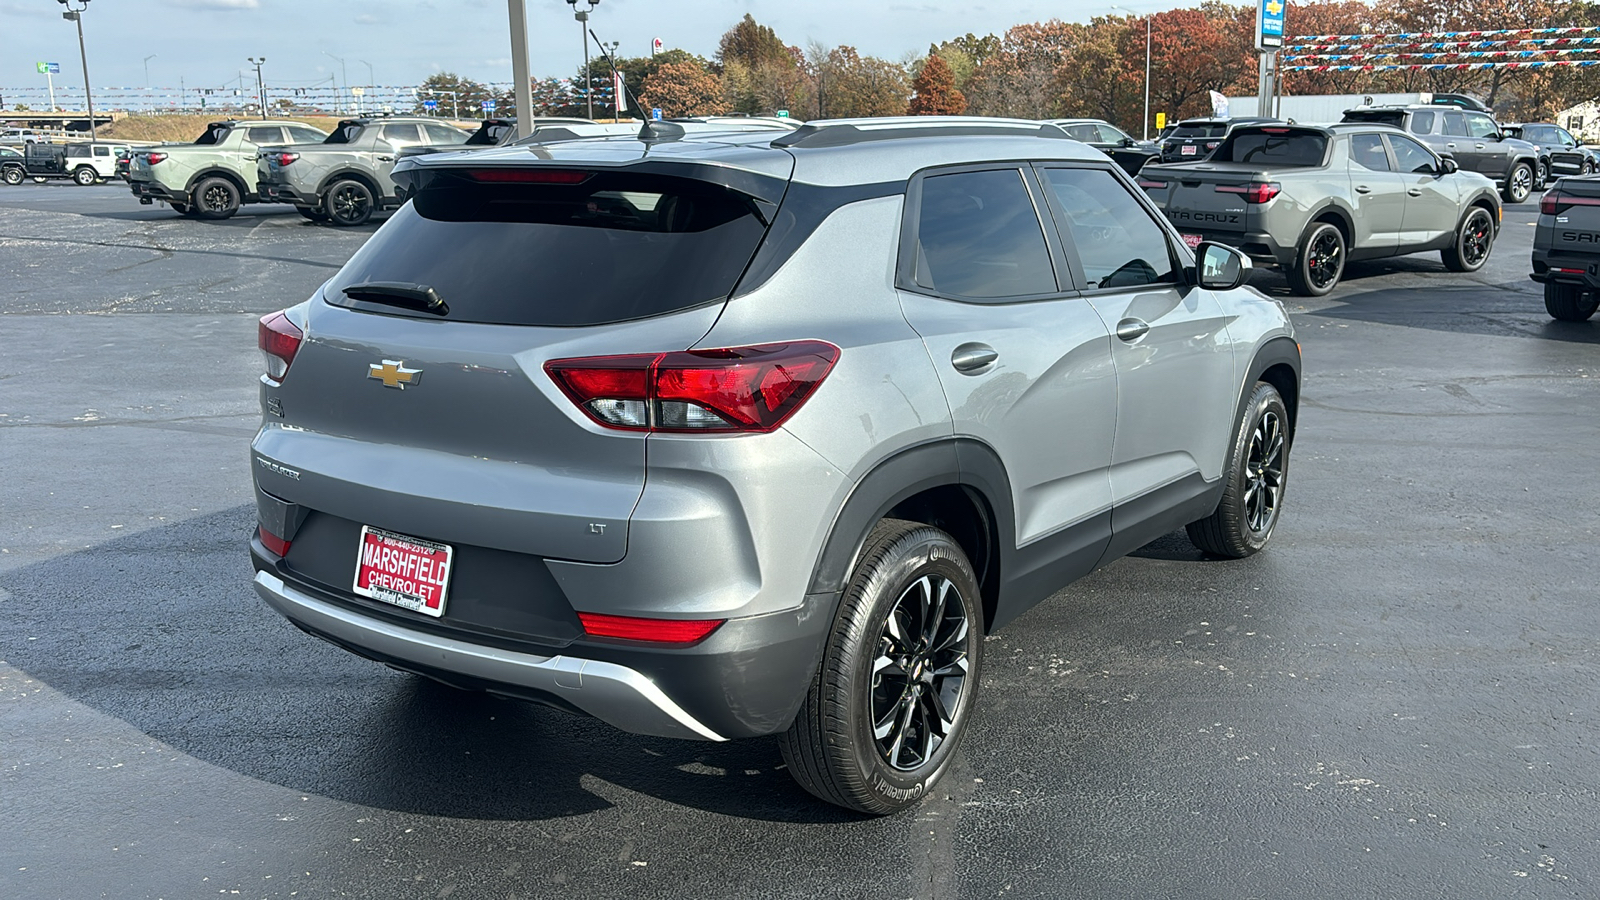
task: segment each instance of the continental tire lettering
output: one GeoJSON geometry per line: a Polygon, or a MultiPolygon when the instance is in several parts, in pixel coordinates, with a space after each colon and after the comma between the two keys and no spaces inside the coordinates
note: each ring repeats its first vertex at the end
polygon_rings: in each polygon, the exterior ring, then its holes
{"type": "Polygon", "coordinates": [[[919,782],[908,788],[898,788],[891,785],[880,777],[875,777],[873,783],[874,789],[884,796],[897,802],[912,800],[919,797],[926,791],[926,782],[919,782]]]}

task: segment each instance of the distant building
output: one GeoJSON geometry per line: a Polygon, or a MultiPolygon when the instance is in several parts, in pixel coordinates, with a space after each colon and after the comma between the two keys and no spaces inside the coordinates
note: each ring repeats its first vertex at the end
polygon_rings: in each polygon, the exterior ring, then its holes
{"type": "Polygon", "coordinates": [[[1600,102],[1590,101],[1559,112],[1553,122],[1564,127],[1583,143],[1600,143],[1600,102]]]}

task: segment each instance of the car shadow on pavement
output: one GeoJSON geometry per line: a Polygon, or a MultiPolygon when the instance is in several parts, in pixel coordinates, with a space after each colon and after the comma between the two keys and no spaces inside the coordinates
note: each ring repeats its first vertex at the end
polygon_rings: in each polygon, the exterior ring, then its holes
{"type": "Polygon", "coordinates": [[[1429,288],[1397,287],[1368,291],[1355,291],[1333,294],[1328,298],[1334,305],[1306,312],[1306,316],[1426,329],[1440,332],[1526,338],[1569,343],[1600,344],[1600,315],[1587,322],[1561,322],[1548,317],[1539,286],[1530,281],[1492,285],[1444,285],[1429,288]]]}
{"type": "Polygon", "coordinates": [[[199,760],[272,784],[364,806],[455,818],[520,821],[563,818],[609,808],[632,792],[728,816],[793,823],[835,823],[861,818],[813,799],[792,781],[771,738],[712,744],[630,735],[584,717],[538,705],[460,691],[361,659],[296,630],[259,600],[252,588],[246,538],[255,522],[254,506],[241,507],[138,533],[7,572],[0,580],[8,596],[0,630],[4,661],[60,693],[199,760]]]}
{"type": "Polygon", "coordinates": [[[1209,555],[1194,545],[1184,529],[1178,529],[1158,538],[1127,555],[1132,558],[1151,559],[1182,562],[1225,562],[1232,561],[1222,557],[1209,555]]]}

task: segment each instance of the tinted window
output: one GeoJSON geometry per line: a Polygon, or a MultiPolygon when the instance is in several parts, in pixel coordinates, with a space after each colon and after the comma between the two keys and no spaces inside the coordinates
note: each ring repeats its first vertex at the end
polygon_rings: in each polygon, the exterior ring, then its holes
{"type": "Polygon", "coordinates": [[[1410,132],[1418,134],[1428,134],[1433,132],[1436,118],[1435,113],[1431,111],[1419,111],[1412,114],[1410,132]]]}
{"type": "Polygon", "coordinates": [[[916,282],[923,287],[951,296],[981,299],[1012,297],[1055,292],[1057,287],[1039,219],[1019,170],[1009,169],[930,176],[922,181],[917,236],[916,282]]]}
{"type": "Polygon", "coordinates": [[[1320,166],[1325,156],[1327,141],[1323,135],[1305,132],[1273,133],[1286,131],[1280,128],[1272,131],[1252,129],[1237,131],[1213,154],[1212,161],[1264,164],[1293,167],[1320,166]]]}
{"type": "Polygon", "coordinates": [[[1481,139],[1497,137],[1500,133],[1498,126],[1491,117],[1480,113],[1469,112],[1464,114],[1472,137],[1481,139]]]}
{"type": "Polygon", "coordinates": [[[324,133],[308,127],[298,126],[288,126],[286,130],[291,143],[314,143],[323,141],[326,137],[324,133]]]}
{"type": "Polygon", "coordinates": [[[322,141],[327,144],[347,144],[356,142],[363,130],[363,126],[349,122],[338,127],[322,141]]]}
{"type": "Polygon", "coordinates": [[[1063,130],[1073,139],[1084,142],[1098,142],[1102,140],[1099,130],[1093,123],[1076,123],[1062,126],[1063,130]]]}
{"type": "Polygon", "coordinates": [[[95,146],[92,153],[96,156],[110,156],[110,148],[102,146],[95,146]]]}
{"type": "Polygon", "coordinates": [[[1192,138],[1213,137],[1223,135],[1226,131],[1226,125],[1220,123],[1214,124],[1191,124],[1185,123],[1178,126],[1172,133],[1172,138],[1192,138]]]}
{"type": "Polygon", "coordinates": [[[82,145],[71,145],[66,148],[65,156],[69,158],[86,158],[90,156],[89,147],[82,145]]]}
{"type": "Polygon", "coordinates": [[[1438,170],[1434,156],[1414,140],[1396,135],[1388,135],[1388,140],[1396,158],[1398,171],[1406,173],[1429,174],[1436,174],[1438,170]]]}
{"type": "Polygon", "coordinates": [[[1061,230],[1077,251],[1088,289],[1130,287],[1176,280],[1176,271],[1165,232],[1123,185],[1108,171],[1097,169],[1047,169],[1044,176],[1064,216],[1061,230]]]}
{"type": "Polygon", "coordinates": [[[1129,136],[1112,126],[1107,124],[1101,123],[1096,126],[1103,142],[1112,143],[1119,143],[1129,136]]]}
{"type": "MultiPolygon", "coordinates": [[[[432,286],[449,306],[448,320],[517,325],[581,326],[643,318],[715,302],[728,297],[766,231],[746,197],[720,187],[686,179],[606,173],[576,185],[481,184],[443,173],[427,184],[358,251],[328,285],[324,295],[331,304],[350,305],[342,289],[371,281],[411,282],[432,286]]],[[[362,305],[373,312],[405,314],[392,308],[362,305]]]]}
{"type": "Polygon", "coordinates": [[[463,133],[455,129],[444,126],[429,123],[422,126],[426,132],[429,143],[439,145],[462,144],[466,137],[463,133]]]}
{"type": "Polygon", "coordinates": [[[1456,111],[1442,113],[1443,125],[1442,134],[1449,136],[1470,136],[1464,114],[1456,111]]]}
{"type": "Polygon", "coordinates": [[[1392,171],[1381,136],[1373,134],[1358,134],[1351,137],[1350,148],[1350,155],[1353,162],[1362,167],[1374,171],[1392,171]]]}
{"type": "Polygon", "coordinates": [[[414,145],[424,143],[421,134],[418,124],[391,124],[383,126],[382,137],[390,143],[396,146],[414,145]]]}
{"type": "Polygon", "coordinates": [[[283,142],[282,129],[275,127],[252,127],[247,130],[246,138],[249,142],[259,144],[274,144],[283,142]]]}
{"type": "Polygon", "coordinates": [[[214,145],[221,142],[231,129],[231,126],[225,125],[216,125],[211,127],[194,142],[198,145],[214,145]]]}

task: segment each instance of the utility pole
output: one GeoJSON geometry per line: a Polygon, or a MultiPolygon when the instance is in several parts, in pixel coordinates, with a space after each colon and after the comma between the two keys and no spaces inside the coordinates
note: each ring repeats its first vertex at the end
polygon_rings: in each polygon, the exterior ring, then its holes
{"type": "Polygon", "coordinates": [[[267,101],[262,74],[262,67],[266,60],[264,56],[259,58],[253,57],[247,57],[248,61],[255,67],[258,84],[258,99],[261,119],[267,119],[267,101]]]}
{"type": "Polygon", "coordinates": [[[589,67],[589,39],[587,23],[590,12],[596,8],[600,0],[583,0],[587,5],[587,9],[579,10],[577,5],[580,0],[565,0],[573,7],[575,19],[580,23],[581,38],[583,43],[583,88],[586,104],[587,118],[593,119],[592,84],[589,67]]]}
{"type": "Polygon", "coordinates": [[[515,103],[517,115],[516,136],[520,138],[530,136],[533,130],[531,81],[528,48],[525,0],[508,0],[508,7],[515,103]]]}
{"type": "Polygon", "coordinates": [[[146,90],[150,90],[150,81],[148,65],[149,60],[158,56],[158,54],[151,54],[143,58],[146,90]]]}
{"type": "Polygon", "coordinates": [[[63,18],[76,23],[85,85],[86,102],[92,141],[97,141],[97,134],[90,82],[81,18],[81,13],[86,10],[88,0],[77,0],[79,6],[75,11],[67,0],[58,0],[62,5],[67,7],[67,11],[63,13],[63,18]]]}
{"type": "MultiPolygon", "coordinates": [[[[349,88],[346,64],[345,59],[335,56],[327,51],[321,51],[326,55],[335,60],[340,62],[345,88],[349,88]]],[[[342,115],[343,106],[341,97],[337,83],[335,86],[335,111],[336,115],[342,115]]]]}

